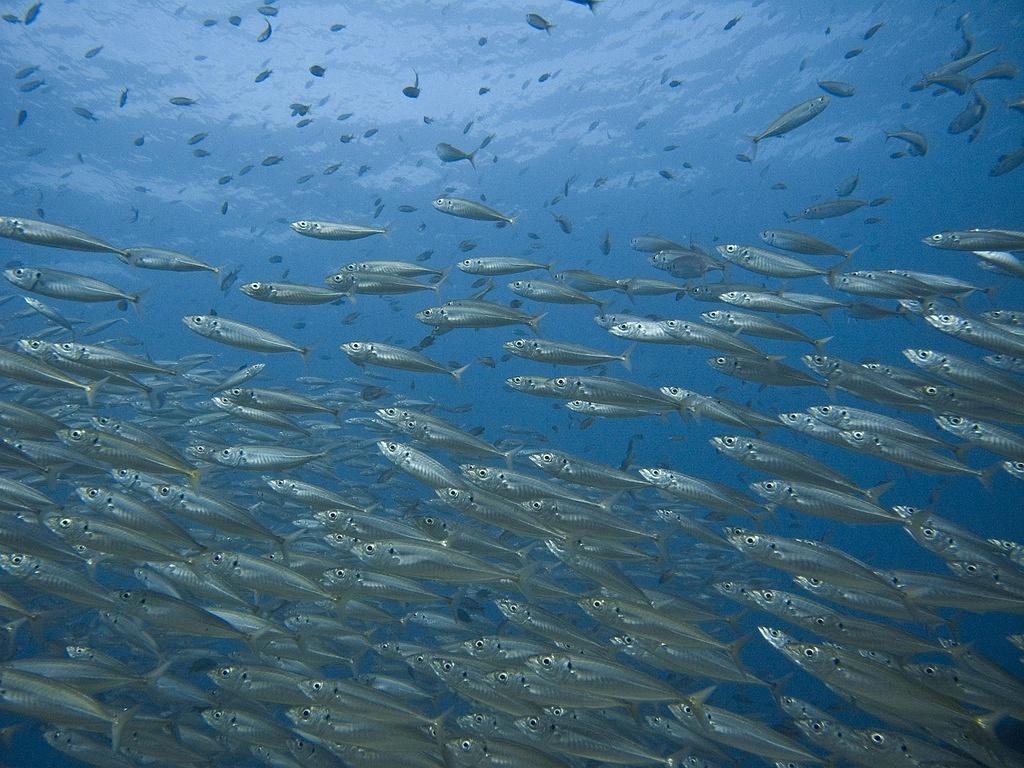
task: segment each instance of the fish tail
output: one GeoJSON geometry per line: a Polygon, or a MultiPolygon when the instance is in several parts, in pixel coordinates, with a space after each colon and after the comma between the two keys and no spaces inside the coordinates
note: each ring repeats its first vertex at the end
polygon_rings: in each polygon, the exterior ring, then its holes
{"type": "Polygon", "coordinates": [[[827,336],[811,341],[815,349],[820,352],[824,349],[825,345],[835,337],[833,336],[827,336]]]}
{"type": "Polygon", "coordinates": [[[112,753],[118,753],[120,748],[121,738],[125,728],[142,705],[137,705],[128,709],[118,713],[113,719],[111,723],[111,749],[112,753]]]}
{"type": "Polygon", "coordinates": [[[620,362],[627,371],[632,371],[632,366],[631,358],[638,344],[634,341],[623,353],[619,358],[620,362]]]}
{"type": "Polygon", "coordinates": [[[993,477],[998,472],[1001,467],[1001,462],[997,462],[997,463],[977,473],[977,477],[982,486],[987,490],[991,490],[993,477]]]}
{"type": "Polygon", "coordinates": [[[532,317],[527,320],[527,323],[535,333],[539,335],[539,324],[541,319],[545,317],[547,313],[542,313],[532,317]]]}
{"type": "Polygon", "coordinates": [[[199,468],[194,468],[185,473],[189,479],[190,485],[193,491],[198,490],[203,472],[203,469],[199,468]]]}
{"type": "Polygon", "coordinates": [[[100,380],[84,386],[84,390],[86,395],[87,401],[90,406],[93,406],[95,402],[95,395],[99,388],[104,384],[109,381],[110,377],[106,377],[100,380]]]}
{"type": "Polygon", "coordinates": [[[848,260],[854,255],[856,251],[862,247],[859,245],[851,249],[843,251],[843,258],[848,260]]]}
{"type": "Polygon", "coordinates": [[[469,368],[472,363],[470,362],[449,372],[457,383],[461,385],[462,381],[461,377],[467,368],[469,368]]]}
{"type": "Polygon", "coordinates": [[[302,347],[297,350],[299,353],[307,370],[309,366],[309,355],[312,349],[308,346],[302,347]]]}
{"type": "Polygon", "coordinates": [[[479,148],[467,154],[466,158],[468,159],[474,169],[476,169],[475,162],[475,156],[479,149],[479,148]]]}

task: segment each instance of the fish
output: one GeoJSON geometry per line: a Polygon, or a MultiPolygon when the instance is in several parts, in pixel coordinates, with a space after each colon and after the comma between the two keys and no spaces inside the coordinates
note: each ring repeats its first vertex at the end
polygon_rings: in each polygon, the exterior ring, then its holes
{"type": "Polygon", "coordinates": [[[179,106],[192,106],[198,103],[197,100],[189,97],[175,96],[177,97],[172,97],[168,100],[172,105],[179,106]]]}
{"type": "Polygon", "coordinates": [[[853,96],[856,90],[855,86],[849,83],[840,81],[824,80],[819,80],[817,85],[828,94],[842,98],[847,98],[853,96]]]}
{"type": "Polygon", "coordinates": [[[98,302],[113,301],[138,306],[142,293],[128,293],[108,283],[86,276],[52,269],[40,268],[17,267],[3,271],[3,275],[11,283],[24,290],[51,297],[83,302],[98,302]]]}
{"type": "Polygon", "coordinates": [[[768,244],[780,249],[797,253],[813,255],[832,255],[850,259],[858,248],[846,250],[808,234],[786,229],[765,229],[760,234],[761,239],[768,244]]]}
{"type": "Polygon", "coordinates": [[[927,154],[928,146],[926,137],[921,133],[904,127],[896,131],[885,131],[886,141],[890,138],[896,138],[904,141],[909,145],[908,154],[911,156],[923,156],[927,154]]]}
{"type": "Polygon", "coordinates": [[[802,219],[821,219],[832,218],[846,215],[869,203],[868,201],[844,197],[812,205],[805,208],[799,213],[794,215],[784,214],[789,222],[802,219]]]}
{"type": "Polygon", "coordinates": [[[299,220],[288,224],[292,231],[305,236],[318,239],[333,240],[353,240],[360,239],[374,235],[388,235],[390,231],[389,227],[367,227],[359,225],[307,220],[299,220]]]}
{"type": "Polygon", "coordinates": [[[450,144],[441,142],[435,148],[436,153],[441,161],[447,163],[456,162],[462,160],[468,160],[475,169],[475,164],[474,160],[477,150],[468,153],[450,144]]]}
{"type": "Polygon", "coordinates": [[[516,217],[511,217],[480,203],[456,197],[440,197],[431,201],[434,209],[455,217],[484,221],[496,222],[513,225],[516,221],[516,217]]]}
{"type": "Polygon", "coordinates": [[[296,352],[306,361],[310,348],[299,346],[292,342],[265,329],[215,315],[187,315],[182,318],[182,323],[193,332],[215,341],[232,346],[263,352],[296,352]]]}
{"type": "Polygon", "coordinates": [[[0,236],[31,244],[80,251],[113,253],[123,257],[126,252],[92,235],[68,226],[24,218],[0,216],[0,236]]]}
{"type": "Polygon", "coordinates": [[[192,271],[208,271],[217,276],[220,272],[220,268],[208,264],[188,255],[164,249],[147,247],[132,247],[123,250],[123,255],[118,255],[124,262],[138,268],[177,272],[192,271]]]}
{"type": "Polygon", "coordinates": [[[527,23],[532,27],[542,31],[546,31],[550,36],[550,29],[554,27],[555,25],[536,13],[531,13],[526,16],[527,23]]]}
{"type": "Polygon", "coordinates": [[[457,382],[461,382],[462,375],[470,364],[452,369],[447,368],[419,352],[392,345],[375,342],[363,342],[355,341],[342,344],[341,349],[351,361],[361,366],[366,364],[417,372],[450,374],[457,382]]]}
{"type": "Polygon", "coordinates": [[[755,146],[766,138],[781,136],[795,129],[808,122],[820,114],[826,109],[830,102],[830,97],[826,94],[809,99],[787,110],[769,124],[769,126],[759,133],[749,137],[755,146]]]}

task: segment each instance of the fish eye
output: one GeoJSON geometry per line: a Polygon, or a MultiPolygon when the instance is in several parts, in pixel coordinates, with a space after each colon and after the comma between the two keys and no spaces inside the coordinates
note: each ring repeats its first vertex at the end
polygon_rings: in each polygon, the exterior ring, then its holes
{"type": "Polygon", "coordinates": [[[855,439],[860,440],[864,438],[865,436],[864,432],[860,430],[855,430],[850,433],[855,439]]]}
{"type": "Polygon", "coordinates": [[[225,667],[220,670],[220,673],[221,677],[226,678],[230,676],[230,668],[226,667],[225,667]]]}
{"type": "Polygon", "coordinates": [[[537,728],[539,724],[538,719],[534,717],[530,717],[527,721],[528,726],[531,728],[537,728]]]}
{"type": "Polygon", "coordinates": [[[566,386],[568,382],[565,377],[559,377],[554,380],[555,386],[562,387],[566,386]]]}
{"type": "Polygon", "coordinates": [[[121,600],[125,601],[129,601],[132,597],[132,593],[126,590],[121,592],[119,596],[121,600]]]}
{"type": "Polygon", "coordinates": [[[823,723],[820,721],[814,721],[811,726],[814,731],[821,733],[824,729],[823,723]]]}
{"type": "Polygon", "coordinates": [[[929,237],[929,240],[933,242],[940,242],[943,240],[943,236],[940,232],[940,234],[935,234],[929,237]]]}
{"type": "Polygon", "coordinates": [[[464,751],[469,751],[472,747],[472,742],[468,740],[463,740],[460,744],[461,749],[464,751]]]}
{"type": "Polygon", "coordinates": [[[496,678],[499,682],[504,683],[508,681],[509,677],[508,672],[504,671],[500,671],[496,676],[496,678]]]}
{"type": "Polygon", "coordinates": [[[724,443],[729,446],[734,446],[737,442],[736,437],[728,436],[723,439],[724,443]]]}
{"type": "Polygon", "coordinates": [[[193,323],[200,325],[202,324],[202,317],[200,316],[195,316],[191,319],[193,319],[193,323]]]}
{"type": "Polygon", "coordinates": [[[922,529],[922,533],[925,537],[930,539],[935,537],[936,533],[935,528],[927,527],[922,529]]]}
{"type": "Polygon", "coordinates": [[[69,518],[61,518],[58,523],[60,527],[65,529],[69,528],[72,524],[72,520],[69,518]]]}
{"type": "Polygon", "coordinates": [[[870,735],[871,741],[875,744],[881,745],[885,742],[885,738],[882,734],[875,732],[870,735]]]}
{"type": "Polygon", "coordinates": [[[746,544],[751,546],[755,544],[757,540],[756,537],[752,536],[747,536],[744,540],[746,544]]]}
{"type": "Polygon", "coordinates": [[[473,643],[474,647],[478,650],[482,650],[485,646],[486,645],[484,641],[482,639],[478,639],[473,643]]]}
{"type": "Polygon", "coordinates": [[[727,360],[725,357],[719,357],[715,358],[715,362],[720,365],[722,365],[726,364],[727,360]]]}
{"type": "Polygon", "coordinates": [[[212,559],[214,563],[220,563],[223,559],[223,554],[221,553],[216,553],[212,556],[211,560],[212,559]]]}
{"type": "Polygon", "coordinates": [[[249,287],[253,290],[258,290],[262,287],[260,282],[254,282],[249,285],[249,287]]]}
{"type": "Polygon", "coordinates": [[[14,554],[16,555],[12,555],[10,559],[12,564],[16,565],[20,565],[23,560],[23,556],[19,554],[14,554]]]}
{"type": "Polygon", "coordinates": [[[367,543],[364,547],[364,551],[368,554],[372,554],[375,550],[375,545],[371,543],[367,543]]]}
{"type": "Polygon", "coordinates": [[[95,488],[91,488],[87,491],[87,495],[91,498],[96,498],[99,494],[99,490],[95,488]]]}
{"type": "Polygon", "coordinates": [[[815,657],[816,653],[815,649],[811,648],[806,648],[803,653],[805,657],[810,658],[815,657]]]}
{"type": "Polygon", "coordinates": [[[303,719],[307,719],[312,716],[312,711],[308,708],[304,708],[301,712],[300,714],[303,719]]]}
{"type": "Polygon", "coordinates": [[[229,448],[225,448],[220,452],[223,457],[228,457],[231,455],[231,451],[229,448]]]}
{"type": "Polygon", "coordinates": [[[362,345],[360,342],[353,342],[349,344],[349,345],[351,349],[356,350],[361,349],[362,345]]]}
{"type": "Polygon", "coordinates": [[[729,244],[725,246],[725,248],[726,252],[731,253],[735,253],[738,249],[736,245],[734,244],[729,244]]]}
{"type": "Polygon", "coordinates": [[[775,596],[771,590],[765,590],[762,594],[765,599],[769,601],[773,601],[775,596]]]}
{"type": "Polygon", "coordinates": [[[553,664],[553,658],[549,656],[546,656],[541,659],[541,662],[544,666],[549,667],[553,664]]]}
{"type": "Polygon", "coordinates": [[[925,386],[923,391],[928,395],[933,396],[938,394],[938,387],[931,385],[927,385],[929,386],[925,386]]]}
{"type": "Polygon", "coordinates": [[[525,347],[526,346],[525,342],[521,339],[519,339],[514,342],[514,346],[521,349],[525,347]]]}
{"type": "Polygon", "coordinates": [[[442,667],[445,671],[450,671],[454,668],[454,664],[450,661],[447,661],[443,662],[442,667]]]}

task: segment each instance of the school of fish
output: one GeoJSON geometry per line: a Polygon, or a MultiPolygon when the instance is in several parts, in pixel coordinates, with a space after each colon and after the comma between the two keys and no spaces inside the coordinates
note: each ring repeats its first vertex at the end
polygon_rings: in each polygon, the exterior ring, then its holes
{"type": "MultiPolygon", "coordinates": [[[[33,765],[18,749],[35,735],[67,758],[101,767],[196,766],[500,768],[786,766],[1018,766],[1023,758],[1024,679],[959,637],[963,616],[1024,617],[1024,542],[985,536],[972,527],[969,512],[919,490],[955,477],[985,496],[998,493],[1018,526],[1024,479],[1024,314],[1001,300],[1024,275],[1024,226],[1012,220],[917,233],[922,269],[910,271],[818,235],[761,221],[758,243],[724,236],[713,248],[635,229],[614,276],[568,255],[443,255],[393,260],[386,252],[324,267],[320,284],[289,281],[251,263],[240,269],[158,245],[107,241],[102,222],[54,222],[28,208],[0,216],[5,265],[0,327],[0,766],[33,765]],[[910,536],[930,567],[883,567],[790,523],[817,520],[816,530],[870,529],[879,542],[910,536]],[[164,331],[194,353],[169,356],[151,344],[134,350],[117,337],[139,312],[173,293],[181,323],[164,331]],[[268,303],[317,312],[341,305],[375,319],[373,335],[354,335],[335,320],[294,334],[265,327],[268,303]],[[847,360],[830,350],[872,319],[894,323],[893,351],[880,360],[847,360]],[[680,441],[669,463],[644,461],[643,432],[653,421],[682,433],[714,425],[709,444],[680,441]],[[49,267],[61,251],[139,271],[149,289],[128,290],[93,274],[49,267]],[[476,426],[492,395],[472,376],[493,367],[522,412],[504,414],[505,434],[476,426]],[[210,274],[248,310],[226,316],[192,299],[186,286],[210,274]],[[618,424],[617,465],[588,456],[584,429],[618,424]],[[824,445],[877,467],[878,485],[867,487],[821,453],[824,445]],[[288,356],[309,366],[311,354],[329,356],[331,376],[276,376],[288,356]],[[402,343],[388,327],[388,306],[419,322],[422,341],[402,343]],[[780,414],[749,400],[755,388],[803,406],[780,414]],[[978,260],[977,281],[959,279],[942,270],[952,260],[978,260]],[[713,392],[690,389],[696,368],[723,375],[713,392]],[[535,428],[528,418],[555,405],[562,430],[535,428]],[[457,337],[460,360],[443,360],[429,349],[457,337]],[[694,456],[724,456],[736,471],[713,472],[694,456]],[[633,369],[638,356],[662,369],[658,384],[633,369]],[[411,386],[427,378],[441,387],[444,397],[420,396],[411,386]],[[644,306],[657,297],[671,299],[672,316],[644,306]],[[599,328],[607,344],[585,344],[599,328]]],[[[543,207],[507,189],[486,197],[450,189],[406,207],[435,228],[458,226],[488,251],[488,232],[552,222],[568,237],[574,222],[551,207],[572,193],[575,176],[543,207]]],[[[967,72],[993,50],[976,48],[966,14],[956,24],[964,44],[913,87],[954,91],[966,100],[949,133],[978,131],[990,107],[975,83],[1015,77],[1013,64],[967,72]]],[[[295,248],[331,256],[388,241],[392,225],[325,219],[310,210],[278,225],[295,248]]],[[[821,90],[759,126],[736,126],[754,147],[742,163],[855,94],[852,84],[822,79],[821,90]]],[[[857,176],[841,181],[834,197],[786,215],[787,227],[884,206],[887,198],[857,199],[857,176]]],[[[453,171],[477,173],[494,133],[473,150],[432,141],[428,150],[453,171]]],[[[902,144],[892,159],[924,157],[927,138],[905,125],[882,136],[902,144]]],[[[525,24],[552,42],[578,18],[564,10],[558,24],[531,12],[525,24]]],[[[50,2],[3,19],[22,30],[58,12],[50,2]]],[[[283,2],[259,7],[259,45],[269,40],[283,2]]],[[[421,68],[400,95],[414,100],[431,87],[421,68]]],[[[991,175],[1010,173],[1024,157],[1001,156],[991,175]]],[[[27,66],[16,75],[22,93],[42,74],[27,66]]],[[[1024,623],[1004,641],[1024,654],[1024,623]]],[[[186,111],[200,99],[176,95],[165,101],[186,111]]],[[[861,34],[858,46],[885,32],[881,21],[861,34]]],[[[600,16],[600,0],[570,0],[600,16]]],[[[330,78],[333,69],[315,63],[309,75],[330,78]]],[[[607,229],[594,250],[613,252],[607,229]]]]}

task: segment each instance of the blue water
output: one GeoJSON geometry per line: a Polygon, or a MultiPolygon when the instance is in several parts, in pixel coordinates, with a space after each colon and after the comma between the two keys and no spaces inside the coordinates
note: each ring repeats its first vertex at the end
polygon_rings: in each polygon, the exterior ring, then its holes
{"type": "MultiPolygon", "coordinates": [[[[80,272],[144,294],[139,311],[45,299],[68,316],[92,322],[123,318],[98,338],[163,361],[205,352],[223,372],[261,360],[268,368],[253,384],[310,391],[297,377],[323,377],[347,392],[378,384],[389,391],[368,410],[402,397],[469,408],[444,416],[466,428],[483,427],[483,438],[549,445],[618,467],[634,435],[632,467],[664,466],[743,488],[761,476],[716,453],[708,439],[736,430],[677,417],[596,421],[588,427],[557,401],[509,391],[503,379],[518,374],[558,375],[552,367],[501,356],[513,329],[459,330],[440,336],[425,352],[440,362],[472,363],[460,386],[446,378],[353,366],[337,346],[353,339],[413,346],[429,332],[414,312],[473,293],[475,277],[453,269],[437,292],[394,297],[361,296],[336,306],[285,307],[255,302],[237,290],[243,282],[274,279],[317,284],[344,263],[369,259],[411,260],[429,249],[428,267],[445,268],[470,255],[520,255],[618,277],[668,278],[628,245],[634,235],[656,234],[682,242],[758,244],[761,229],[788,226],[784,214],[833,197],[836,184],[854,173],[861,177],[854,198],[890,200],[837,219],[797,222],[793,227],[857,251],[848,269],[911,269],[952,275],[995,290],[964,301],[968,311],[1024,307],[1020,280],[977,268],[971,254],[927,248],[920,238],[947,229],[1024,228],[1024,171],[989,177],[998,157],[1020,148],[1024,116],[1005,105],[1022,92],[1019,80],[985,80],[976,85],[990,105],[976,139],[946,130],[971,97],[909,88],[962,44],[957,18],[968,11],[977,49],[999,48],[970,72],[1022,58],[1024,19],[1019,3],[673,3],[607,0],[593,12],[570,2],[295,2],[278,2],[269,40],[256,42],[268,22],[252,4],[133,2],[45,3],[32,25],[0,23],[1,212],[78,227],[120,246],[150,245],[184,252],[229,271],[240,266],[237,283],[222,292],[219,275],[133,270],[110,255],[63,251],[3,240],[0,261],[80,272]],[[313,350],[306,368],[296,355],[266,356],[216,344],[186,331],[181,316],[212,311],[277,332],[313,350]],[[763,140],[754,155],[748,139],[793,105],[820,94],[817,80],[843,80],[857,86],[853,98],[833,98],[823,115],[783,137],[763,140]],[[339,244],[299,237],[287,225],[298,218],[391,226],[390,236],[339,244]],[[447,190],[518,217],[506,227],[446,217],[432,209],[431,200],[447,190]],[[884,136],[903,125],[928,136],[927,156],[889,158],[904,145],[884,136]],[[474,162],[441,163],[433,148],[444,141],[469,151],[493,134],[474,162]],[[526,25],[525,13],[537,12],[555,24],[549,34],[526,25]],[[309,104],[309,125],[297,127],[291,103],[309,104]],[[416,74],[421,92],[414,100],[402,94],[416,74]],[[13,73],[31,64],[40,70],[19,81],[13,73]],[[17,87],[35,78],[46,82],[26,94],[17,87]],[[867,42],[861,36],[876,21],[886,24],[867,42]],[[606,230],[613,245],[607,257],[599,249],[606,230]],[[191,107],[168,103],[180,95],[197,100],[191,107]],[[572,220],[566,235],[551,214],[572,220]],[[210,135],[194,146],[185,142],[200,131],[210,135]]],[[[985,536],[1024,540],[1020,482],[1000,470],[987,490],[971,478],[926,475],[779,430],[769,438],[812,454],[867,487],[894,479],[884,503],[924,506],[985,536]]],[[[706,364],[710,349],[640,344],[630,372],[608,365],[607,374],[656,387],[671,384],[740,401],[770,415],[829,402],[824,390],[759,386],[719,375],[706,364]]],[[[901,348],[923,346],[979,359],[982,353],[929,327],[919,318],[855,319],[838,310],[825,322],[812,316],[784,317],[814,338],[833,335],[826,352],[852,361],[877,360],[907,369],[901,348]]],[[[772,533],[824,540],[880,568],[947,569],[896,526],[856,527],[780,511],[764,525],[772,533]]],[[[397,477],[378,487],[375,476],[391,468],[368,439],[377,434],[349,424],[337,433],[355,449],[365,446],[374,471],[335,466],[339,477],[391,502],[432,499],[429,489],[397,477]]],[[[1019,653],[1004,638],[1023,629],[1019,616],[956,614],[957,637],[1019,676],[1019,653]]],[[[522,301],[524,311],[545,313],[542,335],[620,352],[628,345],[591,322],[592,308],[522,301]]],[[[607,293],[609,311],[697,321],[713,304],[607,293]]],[[[12,766],[69,765],[29,728],[15,733],[0,762],[12,766]]],[[[779,725],[781,716],[764,693],[724,686],[713,702],[779,725]]],[[[756,636],[742,657],[754,673],[772,681],[795,670],[756,636]]],[[[43,323],[15,298],[2,310],[5,345],[39,330],[43,323]]],[[[731,267],[727,279],[839,296],[817,279],[775,281],[731,267]]],[[[838,700],[800,671],[787,689],[830,707],[838,700]]],[[[750,339],[800,369],[803,345],[750,339]]],[[[929,415],[877,408],[939,434],[929,415]]],[[[674,538],[672,569],[686,573],[688,540],[674,538]]],[[[243,494],[264,493],[259,475],[221,475],[244,482],[243,494]]],[[[488,299],[509,302],[508,278],[497,278],[488,299]]],[[[757,568],[758,577],[789,590],[786,574],[757,568]]],[[[752,611],[738,619],[741,634],[766,621],[752,611]]],[[[101,395],[101,413],[132,413],[101,395]]],[[[978,450],[968,463],[988,467],[996,457],[978,450]]],[[[73,492],[74,478],[56,483],[56,499],[73,492]]],[[[60,626],[44,634],[57,650],[64,644],[60,626]]],[[[851,722],[867,722],[849,706],[836,712],[851,722]]],[[[877,407],[840,393],[839,401],[866,408],[877,407]]],[[[21,631],[22,655],[35,642],[21,631]]]]}

